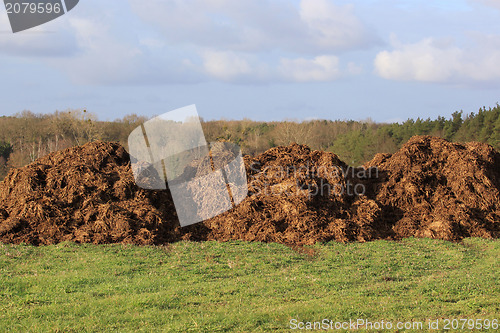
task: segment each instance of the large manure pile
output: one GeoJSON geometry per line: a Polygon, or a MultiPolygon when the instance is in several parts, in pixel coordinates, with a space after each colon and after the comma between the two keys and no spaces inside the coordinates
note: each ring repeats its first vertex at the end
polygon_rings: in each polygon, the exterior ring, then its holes
{"type": "Polygon", "coordinates": [[[385,217],[393,226],[396,237],[407,237],[411,236],[436,238],[448,240],[458,240],[465,237],[475,237],[496,238],[500,237],[500,153],[487,144],[473,142],[464,144],[452,143],[443,139],[427,136],[416,136],[409,140],[399,151],[392,155],[377,154],[366,166],[377,166],[383,176],[376,185],[374,198],[383,208],[385,217]]]}
{"type": "Polygon", "coordinates": [[[315,242],[332,240],[343,241],[363,241],[388,237],[391,229],[381,223],[381,210],[377,203],[364,195],[355,195],[363,192],[362,183],[370,180],[369,176],[376,176],[376,170],[355,169],[348,166],[333,153],[314,151],[303,145],[293,144],[289,146],[273,148],[254,158],[247,157],[245,161],[249,186],[249,196],[235,209],[205,222],[209,230],[208,239],[219,240],[239,239],[292,244],[311,244],[315,242]]]}
{"type": "Polygon", "coordinates": [[[500,235],[500,154],[487,144],[477,143],[459,144],[428,136],[414,137],[393,155],[379,154],[363,167],[351,168],[332,153],[313,151],[306,146],[296,144],[271,149],[255,157],[245,156],[249,196],[234,209],[197,225],[180,228],[169,191],[140,190],[135,184],[130,166],[129,155],[119,144],[100,141],[50,154],[25,167],[12,170],[0,185],[0,241],[10,243],[50,244],[66,241],[102,243],[162,244],[183,239],[224,241],[236,239],[300,245],[332,240],[345,242],[381,239],[398,239],[412,236],[456,240],[472,236],[497,239],[500,235]]]}
{"type": "Polygon", "coordinates": [[[23,168],[11,170],[0,186],[0,241],[5,242],[39,244],[50,244],[67,241],[98,243],[112,243],[117,242],[141,244],[151,244],[176,240],[180,228],[176,227],[176,218],[173,214],[174,209],[169,193],[146,191],[136,186],[131,172],[128,152],[117,143],[93,142],[83,146],[71,148],[48,155],[23,168]]]}

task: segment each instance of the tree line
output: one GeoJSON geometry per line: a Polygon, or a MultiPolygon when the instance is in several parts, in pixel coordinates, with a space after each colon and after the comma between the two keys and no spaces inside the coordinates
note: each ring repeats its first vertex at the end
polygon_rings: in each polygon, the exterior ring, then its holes
{"type": "MultiPolygon", "coordinates": [[[[401,123],[377,123],[370,120],[359,121],[345,120],[315,120],[298,122],[290,120],[275,122],[252,121],[248,119],[234,120],[201,121],[208,142],[220,140],[236,143],[241,147],[244,154],[254,155],[276,146],[289,144],[293,142],[307,145],[314,149],[334,152],[350,165],[359,165],[371,159],[378,152],[393,153],[413,135],[431,135],[445,138],[451,141],[478,141],[488,143],[500,151],[500,104],[492,108],[481,107],[478,111],[466,114],[462,111],[455,111],[449,119],[440,116],[436,119],[409,119],[401,123]]],[[[116,141],[127,148],[127,139],[132,130],[149,118],[133,114],[114,121],[99,121],[96,115],[86,110],[55,111],[51,114],[37,114],[26,110],[13,116],[0,116],[0,177],[4,178],[10,168],[21,167],[49,153],[95,140],[116,141]]]]}

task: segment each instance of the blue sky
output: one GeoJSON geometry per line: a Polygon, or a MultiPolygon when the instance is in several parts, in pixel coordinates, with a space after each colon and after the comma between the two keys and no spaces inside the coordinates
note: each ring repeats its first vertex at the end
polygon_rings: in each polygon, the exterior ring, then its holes
{"type": "Polygon", "coordinates": [[[112,120],[131,113],[152,116],[195,103],[200,115],[206,119],[302,120],[315,119],[372,119],[378,121],[395,121],[419,117],[449,116],[456,110],[475,111],[483,105],[494,106],[500,99],[500,0],[371,0],[357,1],[322,0],[80,0],[80,4],[67,14],[42,26],[12,35],[5,10],[0,8],[0,115],[11,115],[26,109],[40,114],[72,108],[85,108],[104,120],[112,120]]]}

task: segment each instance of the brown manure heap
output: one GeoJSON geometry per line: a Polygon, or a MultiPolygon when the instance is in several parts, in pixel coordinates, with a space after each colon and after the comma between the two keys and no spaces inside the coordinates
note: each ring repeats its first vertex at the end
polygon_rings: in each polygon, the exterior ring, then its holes
{"type": "Polygon", "coordinates": [[[393,231],[397,237],[428,237],[449,240],[457,240],[467,237],[499,238],[500,234],[500,153],[488,145],[475,142],[461,144],[449,142],[443,139],[427,136],[416,136],[409,140],[399,151],[392,155],[378,154],[366,166],[377,166],[384,175],[375,188],[375,199],[383,208],[385,212],[384,217],[393,225],[393,231]]]}
{"type": "Polygon", "coordinates": [[[53,153],[37,160],[28,166],[12,170],[0,185],[0,241],[13,243],[50,244],[66,241],[97,243],[113,243],[117,242],[141,244],[152,244],[177,240],[179,236],[178,220],[172,214],[175,210],[168,192],[155,192],[142,190],[136,186],[131,172],[128,152],[117,143],[93,142],[80,147],[76,147],[53,153]]]}
{"type": "Polygon", "coordinates": [[[198,240],[237,240],[276,242],[292,245],[301,245],[333,240],[344,242],[383,239],[399,239],[410,236],[457,240],[467,237],[499,238],[500,234],[500,154],[487,144],[477,143],[456,144],[434,137],[418,136],[413,138],[394,154],[378,154],[363,167],[351,168],[332,153],[313,151],[306,146],[294,144],[286,147],[273,148],[255,157],[245,156],[249,196],[234,209],[197,225],[180,228],[169,191],[144,190],[135,186],[128,153],[118,143],[96,142],[50,154],[25,167],[12,170],[0,185],[0,241],[7,243],[51,244],[66,241],[97,243],[163,244],[183,239],[198,240]]]}

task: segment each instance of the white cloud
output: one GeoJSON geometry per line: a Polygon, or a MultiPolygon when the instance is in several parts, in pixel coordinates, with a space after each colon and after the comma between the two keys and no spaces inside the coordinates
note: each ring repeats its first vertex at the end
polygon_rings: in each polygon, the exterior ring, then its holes
{"type": "Polygon", "coordinates": [[[339,58],[332,55],[324,55],[311,58],[281,58],[275,65],[271,66],[267,63],[259,62],[259,58],[244,54],[232,52],[226,52],[209,50],[202,53],[203,61],[203,71],[213,78],[225,81],[238,82],[302,82],[321,82],[337,80],[342,76],[344,72],[352,75],[350,66],[355,66],[357,71],[359,68],[350,63],[345,70],[341,69],[339,58]]]}
{"type": "Polygon", "coordinates": [[[213,77],[224,80],[229,80],[250,74],[251,70],[250,64],[242,57],[233,52],[211,51],[205,51],[203,54],[203,64],[207,73],[213,77]]]}
{"type": "Polygon", "coordinates": [[[50,59],[44,61],[55,69],[63,71],[74,83],[90,85],[118,85],[179,83],[198,82],[203,79],[198,69],[183,52],[165,47],[153,40],[130,40],[116,38],[116,33],[110,30],[111,24],[85,18],[75,18],[71,20],[71,25],[81,51],[72,58],[50,59]]]}
{"type": "Polygon", "coordinates": [[[281,65],[280,67],[283,77],[290,80],[298,82],[323,81],[329,81],[334,80],[340,77],[339,60],[337,56],[318,56],[313,59],[306,59],[302,58],[294,59],[281,59],[281,65]]]}
{"type": "Polygon", "coordinates": [[[271,49],[276,49],[310,55],[319,53],[327,53],[357,49],[363,49],[374,45],[378,40],[355,15],[352,5],[337,6],[330,0],[301,0],[298,7],[289,1],[251,0],[232,1],[228,0],[196,0],[186,1],[176,0],[170,1],[152,0],[146,1],[130,0],[133,11],[143,20],[159,30],[168,41],[179,44],[187,44],[233,51],[258,52],[267,52],[271,49]]]}
{"type": "MultiPolygon", "coordinates": [[[[342,74],[339,63],[339,58],[331,55],[324,55],[311,58],[282,58],[275,64],[271,66],[268,63],[260,62],[258,58],[247,54],[238,53],[230,51],[226,52],[210,50],[206,50],[202,52],[203,64],[203,70],[209,77],[225,81],[238,82],[301,82],[330,81],[338,79],[342,74]]],[[[346,73],[352,74],[347,67],[346,73]]]]}
{"type": "Polygon", "coordinates": [[[11,33],[11,29],[8,17],[5,13],[0,13],[0,31],[4,32],[0,34],[0,54],[11,56],[35,58],[40,57],[68,57],[73,55],[78,51],[76,41],[71,32],[57,28],[62,26],[61,22],[65,18],[59,18],[55,21],[42,26],[38,26],[26,31],[20,32],[15,34],[11,33]]]}
{"type": "Polygon", "coordinates": [[[133,79],[132,77],[137,75],[137,69],[143,67],[141,58],[142,52],[139,47],[114,39],[108,24],[86,18],[72,17],[70,20],[70,26],[73,30],[79,46],[82,51],[76,56],[70,59],[50,63],[54,66],[62,67],[74,82],[81,83],[101,83],[105,84],[113,82],[128,82],[133,79]]]}
{"type": "Polygon", "coordinates": [[[308,27],[308,34],[313,45],[325,50],[355,49],[364,45],[368,45],[374,41],[362,23],[353,13],[353,5],[336,6],[331,1],[325,0],[302,0],[300,4],[300,18],[308,27]]]}
{"type": "MultiPolygon", "coordinates": [[[[192,0],[188,1],[174,0],[170,1],[152,0],[146,2],[137,0],[129,0],[132,10],[151,28],[162,36],[165,43],[171,47],[190,49],[196,56],[188,61],[190,69],[196,72],[205,74],[207,79],[212,79],[235,82],[292,82],[329,81],[337,79],[341,76],[337,54],[344,51],[364,49],[377,43],[378,39],[371,33],[355,15],[353,5],[335,5],[332,0],[302,0],[297,4],[287,0],[242,0],[238,1],[222,0],[192,0]]],[[[345,71],[350,74],[359,74],[362,69],[351,63],[345,71]]]]}
{"type": "Polygon", "coordinates": [[[475,33],[471,37],[466,47],[460,47],[451,39],[445,39],[427,38],[415,43],[403,44],[393,40],[393,50],[378,53],[374,62],[376,74],[384,78],[394,80],[457,83],[466,83],[500,81],[500,36],[475,33]]]}
{"type": "Polygon", "coordinates": [[[473,2],[481,3],[481,4],[492,7],[499,9],[500,9],[500,0],[470,0],[473,2]]]}
{"type": "MultiPolygon", "coordinates": [[[[80,84],[100,84],[109,85],[183,83],[217,80],[242,83],[269,82],[307,82],[336,80],[344,74],[357,75],[363,70],[351,62],[341,69],[339,65],[339,53],[363,49],[373,45],[378,41],[356,16],[352,5],[336,5],[333,0],[242,0],[238,1],[222,0],[157,0],[141,1],[137,0],[101,2],[89,0],[89,3],[48,24],[33,29],[24,34],[0,34],[0,55],[33,57],[38,64],[63,72],[74,82],[80,84]],[[50,29],[54,33],[48,33],[45,29],[50,29]]],[[[0,28],[9,29],[7,15],[0,15],[0,28]]]]}

